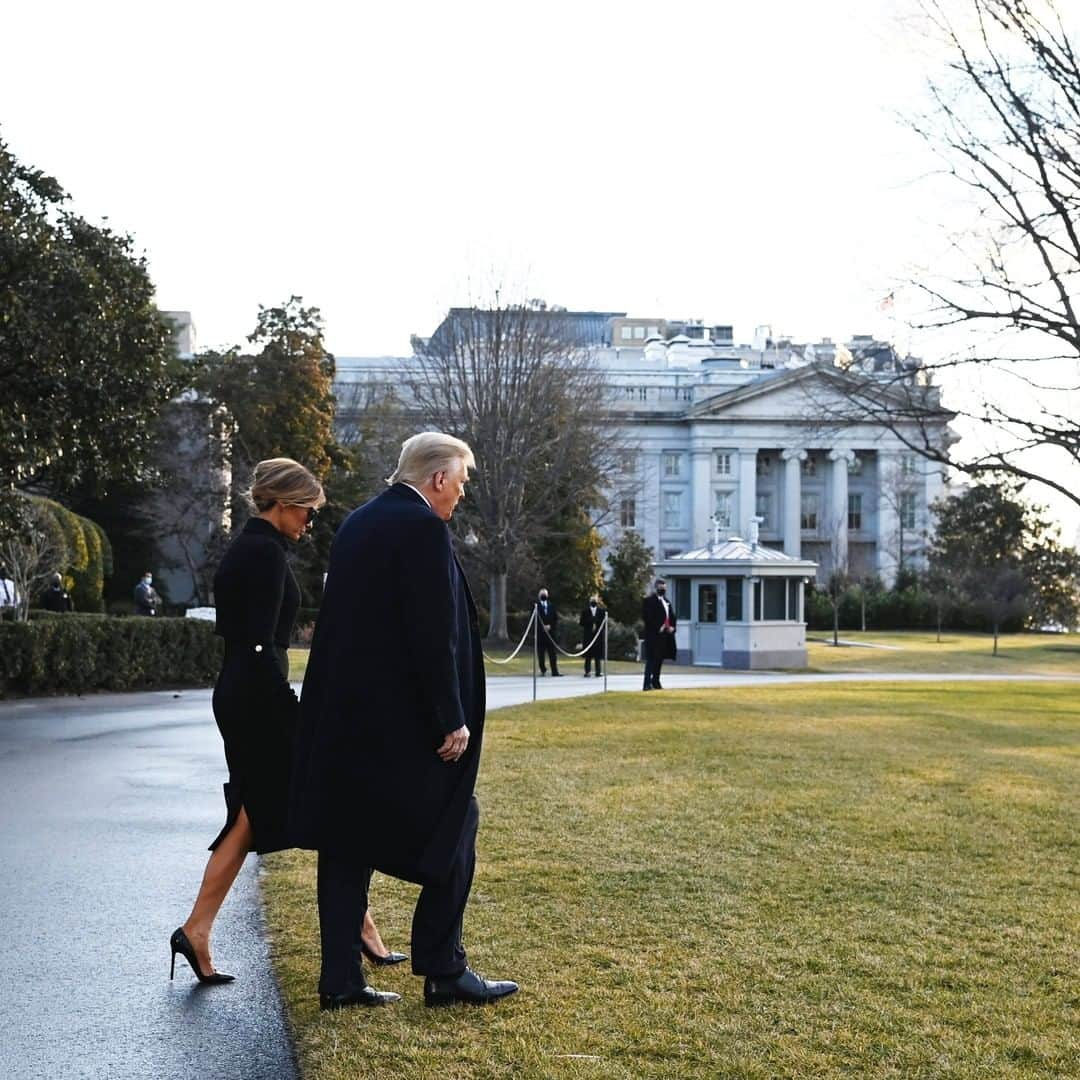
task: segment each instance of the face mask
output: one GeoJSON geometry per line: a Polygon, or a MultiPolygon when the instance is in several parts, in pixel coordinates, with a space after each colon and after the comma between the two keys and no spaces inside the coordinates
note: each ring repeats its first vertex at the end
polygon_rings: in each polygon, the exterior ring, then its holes
{"type": "Polygon", "coordinates": [[[144,579],[147,584],[151,584],[152,582],[152,577],[148,575],[145,579],[144,579]]]}

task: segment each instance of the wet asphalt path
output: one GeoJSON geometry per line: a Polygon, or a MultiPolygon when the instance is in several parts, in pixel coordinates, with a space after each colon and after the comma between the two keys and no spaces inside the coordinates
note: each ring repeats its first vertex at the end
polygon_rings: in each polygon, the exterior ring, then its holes
{"type": "Polygon", "coordinates": [[[255,856],[248,859],[215,927],[215,963],[239,977],[229,986],[202,988],[179,956],[175,982],[168,979],[168,934],[185,919],[207,858],[206,848],[224,821],[221,742],[211,716],[208,690],[0,703],[0,1076],[7,1080],[90,1078],[94,1080],[196,1080],[291,1080],[297,1072],[263,933],[255,856]]]}
{"type": "MultiPolygon", "coordinates": [[[[215,961],[240,978],[229,986],[201,989],[181,958],[174,983],[168,980],[168,935],[185,918],[208,855],[205,848],[223,823],[223,758],[207,690],[28,700],[0,705],[0,1080],[190,1080],[291,1080],[298,1075],[264,936],[258,888],[258,858],[249,857],[215,927],[215,961]]],[[[838,676],[706,672],[664,677],[668,689],[814,682],[985,679],[981,676],[838,676]]],[[[598,693],[604,684],[576,673],[537,681],[540,700],[598,693]]],[[[531,677],[489,679],[489,709],[532,700],[531,677]]],[[[611,690],[640,690],[639,674],[611,677],[611,690]]]]}

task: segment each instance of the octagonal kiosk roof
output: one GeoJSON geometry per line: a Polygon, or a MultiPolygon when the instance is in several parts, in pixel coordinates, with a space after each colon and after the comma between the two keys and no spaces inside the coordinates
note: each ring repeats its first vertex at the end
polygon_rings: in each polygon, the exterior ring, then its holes
{"type": "Polygon", "coordinates": [[[723,577],[740,570],[752,576],[813,576],[816,571],[816,563],[789,555],[780,550],[751,543],[736,535],[713,544],[678,554],[654,563],[658,572],[704,575],[714,568],[723,577]]]}
{"type": "Polygon", "coordinates": [[[666,573],[684,575],[707,576],[711,570],[722,576],[729,576],[740,572],[747,576],[786,576],[813,577],[817,567],[816,563],[789,555],[780,550],[763,546],[757,540],[758,529],[757,522],[751,522],[750,540],[735,535],[722,540],[717,538],[708,546],[684,552],[656,562],[654,566],[658,574],[666,573]]]}

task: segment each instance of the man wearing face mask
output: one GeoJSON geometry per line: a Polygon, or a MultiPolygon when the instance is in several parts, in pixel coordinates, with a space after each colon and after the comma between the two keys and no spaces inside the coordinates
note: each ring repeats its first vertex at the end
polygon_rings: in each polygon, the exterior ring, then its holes
{"type": "Polygon", "coordinates": [[[545,659],[549,660],[553,677],[562,676],[558,669],[556,648],[554,642],[559,616],[546,588],[540,588],[536,605],[537,618],[539,624],[537,634],[540,675],[546,675],[545,659]]]}
{"type": "Polygon", "coordinates": [[[146,571],[134,589],[135,614],[146,616],[155,616],[160,608],[161,598],[152,585],[153,578],[151,573],[146,571]]]}
{"type": "Polygon", "coordinates": [[[666,582],[662,579],[656,579],[654,593],[643,601],[642,613],[645,629],[645,669],[643,690],[661,690],[660,676],[663,660],[676,658],[675,632],[677,623],[675,611],[666,596],[666,582]]]}
{"type": "Polygon", "coordinates": [[[601,605],[599,596],[594,593],[582,611],[579,622],[582,630],[583,640],[583,647],[587,647],[584,662],[584,676],[589,678],[591,662],[595,662],[595,677],[602,677],[602,663],[607,659],[604,655],[604,635],[600,632],[607,613],[601,605]]]}

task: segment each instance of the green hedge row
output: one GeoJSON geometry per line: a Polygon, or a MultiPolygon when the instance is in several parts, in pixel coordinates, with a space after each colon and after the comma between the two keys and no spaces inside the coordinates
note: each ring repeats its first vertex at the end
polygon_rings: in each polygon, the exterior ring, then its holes
{"type": "MultiPolygon", "coordinates": [[[[934,629],[938,623],[938,611],[934,598],[926,591],[916,585],[896,590],[868,590],[865,605],[867,630],[934,629]]],[[[806,593],[805,610],[808,630],[831,630],[833,626],[833,612],[829,596],[824,590],[808,589],[806,593]]],[[[948,603],[941,613],[941,626],[956,630],[986,630],[986,617],[969,605],[948,603]]],[[[862,597],[858,588],[850,588],[842,594],[839,609],[839,628],[844,631],[861,629],[863,610],[862,597]]],[[[1001,624],[1004,632],[1017,632],[1023,628],[1023,617],[1016,616],[1001,624]]]]}
{"type": "Polygon", "coordinates": [[[212,684],[219,671],[223,654],[223,641],[213,633],[213,624],[202,620],[182,618],[121,618],[77,613],[58,615],[36,612],[30,622],[0,622],[0,696],[28,694],[77,693],[93,690],[121,691],[212,684]]]}

